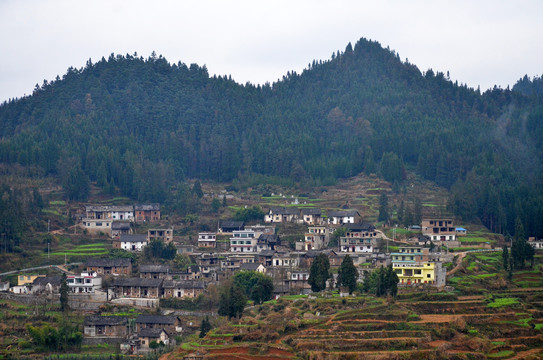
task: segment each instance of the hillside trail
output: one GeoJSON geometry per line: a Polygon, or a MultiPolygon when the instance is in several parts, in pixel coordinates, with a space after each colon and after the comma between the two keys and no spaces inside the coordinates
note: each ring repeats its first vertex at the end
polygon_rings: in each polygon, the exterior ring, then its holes
{"type": "Polygon", "coordinates": [[[465,252],[462,252],[458,253],[457,263],[455,267],[450,271],[447,273],[447,277],[452,275],[454,274],[462,268],[462,262],[463,258],[468,254],[465,252]]]}

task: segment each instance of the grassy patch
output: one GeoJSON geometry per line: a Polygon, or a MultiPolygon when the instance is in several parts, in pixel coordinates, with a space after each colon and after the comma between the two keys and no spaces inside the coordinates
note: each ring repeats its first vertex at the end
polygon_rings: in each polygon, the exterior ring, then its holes
{"type": "Polygon", "coordinates": [[[514,354],[514,351],[510,350],[504,350],[497,353],[489,354],[486,356],[489,358],[499,358],[508,357],[514,354]]]}
{"type": "Polygon", "coordinates": [[[519,302],[517,298],[499,298],[488,304],[487,305],[488,307],[493,308],[497,308],[519,304],[519,302]]]}

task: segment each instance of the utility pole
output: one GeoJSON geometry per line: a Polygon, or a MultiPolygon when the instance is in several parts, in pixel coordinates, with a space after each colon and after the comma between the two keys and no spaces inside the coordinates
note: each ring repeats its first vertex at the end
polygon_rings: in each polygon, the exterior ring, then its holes
{"type": "Polygon", "coordinates": [[[49,234],[50,230],[50,221],[48,218],[48,229],[47,231],[49,234]]]}

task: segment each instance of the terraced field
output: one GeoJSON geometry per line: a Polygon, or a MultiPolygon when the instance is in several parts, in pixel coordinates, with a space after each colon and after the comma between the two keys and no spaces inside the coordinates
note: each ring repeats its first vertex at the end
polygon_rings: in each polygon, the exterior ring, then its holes
{"type": "Polygon", "coordinates": [[[246,309],[242,320],[222,323],[202,340],[196,340],[168,355],[169,359],[180,359],[191,353],[200,352],[205,358],[236,359],[270,359],[289,358],[314,359],[543,359],[543,290],[540,263],[536,263],[533,269],[517,272],[511,281],[505,281],[506,274],[500,267],[500,254],[477,253],[468,255],[463,261],[463,267],[454,275],[460,288],[450,292],[436,292],[429,289],[403,289],[395,300],[363,296],[341,298],[335,294],[317,298],[295,297],[284,298],[246,309]],[[538,287],[522,287],[527,275],[538,287]],[[464,292],[468,285],[475,288],[464,292]]]}

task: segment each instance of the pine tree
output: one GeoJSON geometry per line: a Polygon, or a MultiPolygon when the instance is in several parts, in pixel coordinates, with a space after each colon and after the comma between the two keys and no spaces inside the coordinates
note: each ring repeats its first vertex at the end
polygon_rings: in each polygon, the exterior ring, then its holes
{"type": "Polygon", "coordinates": [[[200,181],[198,180],[197,179],[193,186],[192,191],[192,193],[196,195],[197,197],[201,199],[203,196],[204,195],[203,192],[200,181]]]}
{"type": "Polygon", "coordinates": [[[388,199],[387,194],[383,192],[380,197],[379,203],[380,205],[379,210],[378,221],[382,221],[385,223],[387,223],[389,219],[388,199]]]}
{"type": "Polygon", "coordinates": [[[352,258],[348,255],[346,255],[343,260],[339,269],[338,272],[337,286],[344,286],[348,288],[351,295],[356,288],[357,280],[359,276],[358,272],[356,268],[353,263],[352,258]]]}
{"type": "Polygon", "coordinates": [[[67,277],[65,273],[63,273],[61,277],[61,281],[60,288],[59,293],[60,291],[60,299],[61,311],[65,312],[69,309],[68,300],[68,294],[69,288],[67,282],[67,277]]]}
{"type": "Polygon", "coordinates": [[[509,262],[509,253],[508,249],[506,245],[503,246],[502,256],[504,269],[507,270],[509,262]]]}
{"type": "Polygon", "coordinates": [[[320,253],[315,259],[311,265],[309,278],[308,282],[311,286],[311,290],[314,292],[319,292],[326,289],[326,281],[330,278],[329,270],[330,266],[328,257],[324,254],[320,253]]]}
{"type": "Polygon", "coordinates": [[[211,323],[210,322],[208,316],[205,316],[202,320],[200,328],[199,338],[201,338],[205,337],[208,332],[212,329],[211,323]]]}

